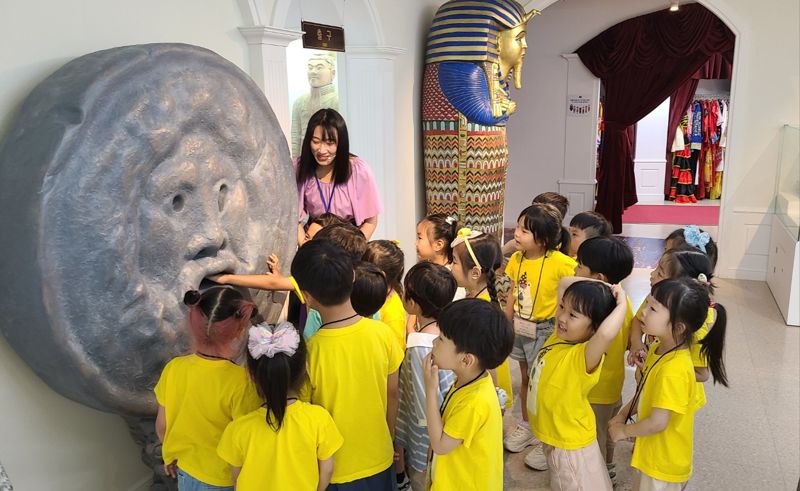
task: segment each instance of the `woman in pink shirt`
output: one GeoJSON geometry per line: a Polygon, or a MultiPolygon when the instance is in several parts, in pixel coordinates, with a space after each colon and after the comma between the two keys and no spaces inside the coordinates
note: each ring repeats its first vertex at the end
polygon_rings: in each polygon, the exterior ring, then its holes
{"type": "Polygon", "coordinates": [[[294,162],[299,199],[298,245],[305,241],[304,225],[310,219],[325,213],[332,213],[346,220],[353,221],[369,240],[377,225],[378,215],[383,211],[376,184],[370,168],[363,160],[349,152],[349,141],[347,128],[344,120],[338,112],[332,109],[321,109],[310,118],[302,145],[300,157],[294,162]]]}

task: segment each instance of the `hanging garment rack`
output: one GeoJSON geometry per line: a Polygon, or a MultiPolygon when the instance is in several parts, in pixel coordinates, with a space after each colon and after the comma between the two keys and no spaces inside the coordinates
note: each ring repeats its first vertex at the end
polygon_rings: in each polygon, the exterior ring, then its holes
{"type": "Polygon", "coordinates": [[[720,93],[695,93],[692,100],[720,100],[720,99],[728,101],[731,98],[729,93],[724,94],[720,93]]]}

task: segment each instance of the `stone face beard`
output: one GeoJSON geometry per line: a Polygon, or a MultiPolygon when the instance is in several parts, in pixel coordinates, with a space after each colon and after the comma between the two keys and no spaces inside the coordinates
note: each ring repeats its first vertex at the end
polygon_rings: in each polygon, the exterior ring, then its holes
{"type": "Polygon", "coordinates": [[[29,178],[10,177],[10,183],[33,182],[41,191],[3,186],[1,223],[7,223],[16,215],[34,216],[29,222],[10,225],[22,242],[33,242],[35,257],[25,256],[23,249],[11,252],[21,261],[0,266],[3,278],[31,276],[30,284],[21,284],[16,298],[2,304],[16,321],[0,326],[14,348],[52,388],[81,403],[126,415],[153,414],[156,408],[152,390],[165,362],[186,350],[184,291],[198,288],[204,277],[220,272],[261,273],[268,253],[275,250],[284,262],[290,259],[297,203],[292,168],[279,125],[259,89],[238,68],[209,51],[184,45],[148,45],[119,48],[88,55],[69,63],[36,88],[24,105],[0,156],[0,177],[17,176],[21,169],[34,169],[29,178]],[[30,148],[48,149],[45,155],[30,148]]]}

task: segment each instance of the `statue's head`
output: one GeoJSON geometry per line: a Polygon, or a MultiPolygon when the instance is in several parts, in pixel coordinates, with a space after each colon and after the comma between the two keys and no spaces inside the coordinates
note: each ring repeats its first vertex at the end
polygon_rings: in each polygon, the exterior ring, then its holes
{"type": "Polygon", "coordinates": [[[277,120],[260,90],[244,72],[211,51],[189,45],[159,44],[117,48],[86,55],[65,65],[34,89],[24,104],[0,151],[0,225],[16,239],[3,244],[0,277],[11,293],[0,294],[0,308],[5,314],[0,328],[13,347],[51,387],[71,398],[97,408],[131,414],[148,414],[156,407],[151,391],[164,363],[187,349],[186,309],[181,300],[185,291],[199,288],[205,277],[220,272],[254,273],[262,270],[269,251],[277,251],[286,259],[291,253],[296,196],[288,150],[277,120]]]}
{"type": "Polygon", "coordinates": [[[527,45],[525,40],[527,21],[539,12],[534,10],[526,14],[523,7],[514,0],[488,0],[484,5],[476,6],[474,1],[462,0],[451,0],[440,7],[435,16],[428,36],[426,63],[432,63],[446,61],[487,61],[497,63],[500,67],[500,77],[505,80],[513,70],[515,86],[521,89],[521,77],[522,65],[527,45]]]}
{"type": "Polygon", "coordinates": [[[307,73],[309,84],[312,88],[319,88],[333,83],[336,71],[335,56],[333,53],[314,53],[308,61],[307,69],[307,73]]]}

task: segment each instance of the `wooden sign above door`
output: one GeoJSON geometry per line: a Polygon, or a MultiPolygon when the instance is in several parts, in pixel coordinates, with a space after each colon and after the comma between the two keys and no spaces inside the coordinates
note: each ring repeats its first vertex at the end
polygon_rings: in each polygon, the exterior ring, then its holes
{"type": "Polygon", "coordinates": [[[345,50],[345,40],[343,27],[334,26],[302,21],[301,28],[304,33],[302,39],[304,48],[344,52],[345,50]]]}

